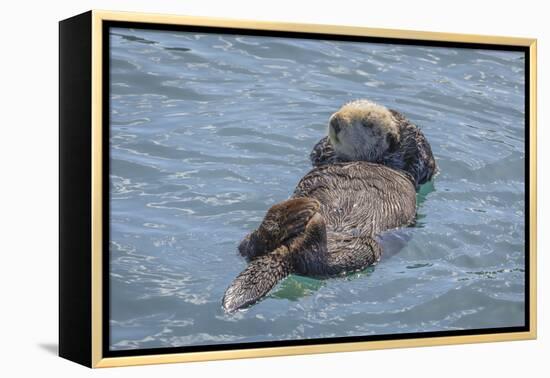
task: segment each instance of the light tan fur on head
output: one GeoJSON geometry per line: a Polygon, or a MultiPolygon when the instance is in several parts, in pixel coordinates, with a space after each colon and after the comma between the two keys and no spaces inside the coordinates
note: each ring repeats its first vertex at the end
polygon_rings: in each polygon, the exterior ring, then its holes
{"type": "Polygon", "coordinates": [[[354,161],[358,160],[376,162],[382,158],[383,154],[399,142],[399,127],[391,112],[385,107],[365,99],[352,101],[344,105],[329,118],[328,134],[337,156],[343,160],[354,161]]]}

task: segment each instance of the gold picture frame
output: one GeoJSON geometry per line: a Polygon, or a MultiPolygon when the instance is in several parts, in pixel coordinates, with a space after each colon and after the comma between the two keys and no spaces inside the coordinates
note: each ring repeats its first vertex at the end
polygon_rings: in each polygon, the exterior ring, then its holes
{"type": "Polygon", "coordinates": [[[60,293],[60,356],[90,367],[106,367],[275,356],[410,347],[535,339],[537,334],[536,259],[536,226],[537,182],[536,151],[537,39],[414,31],[344,26],[253,21],[140,13],[115,12],[94,10],[60,22],[60,293]],[[524,48],[528,57],[528,94],[528,149],[529,167],[528,198],[529,234],[525,236],[528,247],[527,307],[528,315],[528,329],[516,332],[335,343],[322,343],[311,345],[261,347],[250,349],[239,349],[110,357],[104,355],[104,333],[103,302],[104,260],[103,219],[105,210],[104,185],[104,109],[104,29],[107,22],[120,22],[180,26],[191,26],[312,34],[320,34],[448,43],[512,46],[524,48]],[[82,154],[85,164],[75,166],[70,158],[82,154]]]}

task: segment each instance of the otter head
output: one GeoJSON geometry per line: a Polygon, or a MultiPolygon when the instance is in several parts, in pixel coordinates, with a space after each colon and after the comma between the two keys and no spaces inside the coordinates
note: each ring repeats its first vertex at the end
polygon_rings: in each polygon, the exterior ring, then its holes
{"type": "Polygon", "coordinates": [[[399,127],[391,112],[385,107],[367,100],[357,100],[346,104],[330,117],[328,129],[328,135],[338,158],[345,161],[360,161],[379,162],[386,152],[390,152],[395,149],[400,140],[399,127]]]}

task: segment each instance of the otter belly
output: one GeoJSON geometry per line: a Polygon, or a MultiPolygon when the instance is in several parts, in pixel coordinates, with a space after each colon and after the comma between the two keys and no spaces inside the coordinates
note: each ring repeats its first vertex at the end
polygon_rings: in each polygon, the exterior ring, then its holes
{"type": "Polygon", "coordinates": [[[407,225],[413,222],[416,214],[416,193],[414,184],[406,174],[382,165],[365,162],[352,162],[350,163],[338,163],[315,168],[303,177],[296,187],[293,197],[307,197],[317,199],[321,205],[320,212],[325,219],[327,231],[350,234],[375,235],[385,230],[407,225]]]}

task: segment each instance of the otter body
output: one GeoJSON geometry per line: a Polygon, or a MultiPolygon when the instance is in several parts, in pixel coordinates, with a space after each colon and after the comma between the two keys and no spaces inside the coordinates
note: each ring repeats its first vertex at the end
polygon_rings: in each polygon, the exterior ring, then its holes
{"type": "Polygon", "coordinates": [[[414,220],[416,211],[416,193],[413,183],[408,175],[393,169],[380,165],[367,162],[354,162],[350,163],[339,163],[315,168],[302,178],[294,191],[293,198],[308,198],[317,200],[320,205],[319,212],[324,218],[328,232],[343,234],[373,236],[383,231],[410,223],[414,220]]]}
{"type": "Polygon", "coordinates": [[[229,312],[248,306],[267,294],[279,281],[292,273],[317,277],[328,277],[364,269],[380,260],[382,249],[375,237],[383,231],[408,225],[414,222],[416,213],[416,189],[432,177],[437,170],[429,144],[419,129],[399,114],[367,100],[358,100],[345,105],[330,118],[328,136],[316,144],[310,156],[314,168],[301,179],[290,199],[271,207],[259,227],[245,237],[239,246],[239,252],[249,261],[249,265],[233,282],[226,291],[222,303],[224,309],[229,312]]]}

